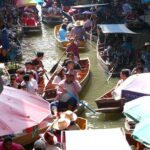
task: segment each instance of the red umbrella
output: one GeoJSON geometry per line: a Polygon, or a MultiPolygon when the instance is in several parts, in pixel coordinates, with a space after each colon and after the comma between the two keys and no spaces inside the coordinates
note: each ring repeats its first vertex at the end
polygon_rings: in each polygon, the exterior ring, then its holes
{"type": "Polygon", "coordinates": [[[26,129],[34,126],[40,124],[43,120],[49,116],[50,112],[49,107],[49,103],[43,99],[39,96],[34,95],[26,92],[22,90],[17,89],[5,86],[3,91],[0,96],[0,136],[11,134],[21,133],[22,131],[26,129]]]}

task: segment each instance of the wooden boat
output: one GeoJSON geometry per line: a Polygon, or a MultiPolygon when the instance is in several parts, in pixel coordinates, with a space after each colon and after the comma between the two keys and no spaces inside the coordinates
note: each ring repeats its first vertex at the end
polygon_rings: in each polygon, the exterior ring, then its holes
{"type": "MultiPolygon", "coordinates": [[[[58,37],[58,32],[60,28],[60,25],[56,25],[54,28],[54,36],[57,42],[59,47],[63,49],[66,49],[67,45],[68,43],[69,45],[69,41],[61,41],[58,37]]],[[[87,42],[83,41],[80,41],[79,46],[79,50],[84,49],[85,49],[85,43],[87,42]]]]}
{"type": "MultiPolygon", "coordinates": [[[[83,58],[85,59],[81,59],[79,62],[79,65],[80,63],[82,69],[78,71],[77,72],[77,79],[80,83],[82,87],[83,88],[87,83],[89,79],[90,75],[90,62],[89,58],[83,58]]],[[[53,85],[51,80],[49,80],[48,84],[46,86],[44,91],[45,91],[43,95],[43,97],[49,101],[53,100],[56,96],[56,89],[55,85],[53,85]]]]}
{"type": "Polygon", "coordinates": [[[97,104],[98,109],[96,109],[97,112],[101,112],[108,113],[117,112],[121,113],[123,109],[123,100],[125,99],[116,100],[118,101],[114,100],[113,96],[112,98],[112,93],[113,89],[112,89],[106,93],[95,100],[96,106],[97,104]]]}
{"type": "Polygon", "coordinates": [[[27,26],[23,25],[22,27],[23,33],[38,33],[42,32],[41,25],[40,21],[36,26],[27,26]]]}

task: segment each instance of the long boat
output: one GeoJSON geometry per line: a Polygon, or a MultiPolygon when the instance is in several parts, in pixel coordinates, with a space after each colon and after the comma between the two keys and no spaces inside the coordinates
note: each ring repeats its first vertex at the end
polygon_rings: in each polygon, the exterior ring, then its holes
{"type": "Polygon", "coordinates": [[[121,113],[123,109],[123,100],[125,99],[115,100],[114,99],[112,95],[113,88],[112,90],[111,88],[111,90],[107,92],[95,100],[96,106],[97,104],[98,109],[96,109],[97,112],[110,113],[117,112],[121,113]]]}
{"type": "MultiPolygon", "coordinates": [[[[81,65],[81,70],[78,71],[77,69],[77,79],[80,83],[82,87],[83,88],[87,83],[90,77],[90,62],[89,58],[84,58],[79,60],[79,64],[81,65]]],[[[45,91],[43,95],[43,97],[49,101],[53,100],[56,96],[56,88],[54,84],[53,85],[51,80],[50,79],[46,86],[44,91],[45,91]]]]}
{"type": "MultiPolygon", "coordinates": [[[[58,33],[61,26],[62,25],[56,25],[54,28],[54,36],[58,44],[58,48],[59,47],[62,49],[66,49],[67,45],[69,44],[69,40],[67,41],[63,41],[58,38],[58,33]]],[[[79,50],[84,49],[85,49],[85,45],[86,41],[78,41],[80,42],[79,45],[79,50]]]]}

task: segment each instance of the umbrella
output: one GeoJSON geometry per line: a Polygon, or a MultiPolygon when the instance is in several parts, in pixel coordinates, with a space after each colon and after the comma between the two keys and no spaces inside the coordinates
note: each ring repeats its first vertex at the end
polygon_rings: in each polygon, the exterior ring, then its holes
{"type": "Polygon", "coordinates": [[[36,6],[36,1],[34,0],[17,0],[16,5],[18,7],[31,6],[36,6]]]}
{"type": "Polygon", "coordinates": [[[22,90],[17,89],[5,86],[3,91],[0,95],[0,136],[11,134],[22,133],[22,131],[29,128],[39,124],[50,115],[49,104],[48,102],[43,99],[39,96],[34,95],[29,93],[22,90]]]}
{"type": "Polygon", "coordinates": [[[89,11],[85,11],[81,13],[84,14],[88,14],[86,15],[91,14],[95,14],[95,12],[89,11]]]}
{"type": "Polygon", "coordinates": [[[150,116],[150,96],[144,96],[139,98],[138,98],[132,101],[128,102],[124,105],[124,109],[123,112],[125,115],[125,116],[129,117],[134,120],[134,121],[139,122],[143,119],[144,119],[150,116]]]}
{"type": "Polygon", "coordinates": [[[139,97],[143,96],[150,95],[150,73],[141,73],[143,74],[138,74],[132,75],[125,80],[119,87],[114,90],[113,94],[115,99],[121,99],[119,98],[124,97],[128,102],[128,100],[132,100],[139,97]]]}
{"type": "Polygon", "coordinates": [[[150,148],[150,133],[149,135],[150,131],[150,118],[146,118],[148,119],[141,120],[141,122],[137,124],[132,134],[132,137],[137,141],[138,141],[147,147],[150,148]]]}

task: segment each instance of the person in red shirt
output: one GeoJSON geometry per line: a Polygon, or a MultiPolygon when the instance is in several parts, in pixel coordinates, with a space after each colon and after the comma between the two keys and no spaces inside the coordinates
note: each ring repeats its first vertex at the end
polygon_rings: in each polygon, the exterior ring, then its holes
{"type": "Polygon", "coordinates": [[[7,138],[6,136],[2,142],[0,142],[0,150],[25,150],[23,146],[19,144],[13,142],[11,137],[9,136],[7,136],[7,138]]]}
{"type": "Polygon", "coordinates": [[[36,20],[33,16],[29,16],[29,17],[26,22],[26,25],[29,26],[37,26],[37,24],[36,20]]]}

